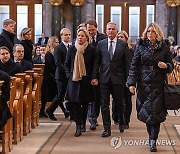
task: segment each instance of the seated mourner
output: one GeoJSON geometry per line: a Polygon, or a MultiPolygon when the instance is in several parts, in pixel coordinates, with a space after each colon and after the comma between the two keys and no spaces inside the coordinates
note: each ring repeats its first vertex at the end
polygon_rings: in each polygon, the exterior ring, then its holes
{"type": "Polygon", "coordinates": [[[8,74],[0,70],[0,80],[3,80],[4,82],[1,88],[2,93],[1,91],[0,108],[0,129],[2,129],[4,127],[8,120],[9,119],[12,117],[11,113],[8,107],[7,103],[10,97],[10,78],[8,74]]]}
{"type": "Polygon", "coordinates": [[[8,48],[4,46],[0,47],[0,70],[1,70],[7,73],[9,76],[13,76],[17,73],[22,73],[23,71],[21,65],[16,63],[15,62],[11,60],[10,56],[10,52],[8,48]]]}

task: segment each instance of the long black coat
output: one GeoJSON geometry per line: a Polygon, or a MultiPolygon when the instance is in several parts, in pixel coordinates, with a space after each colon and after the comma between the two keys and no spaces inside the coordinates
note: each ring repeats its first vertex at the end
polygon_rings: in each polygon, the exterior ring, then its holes
{"type": "Polygon", "coordinates": [[[84,59],[86,70],[86,76],[83,77],[82,80],[78,81],[72,81],[73,72],[75,55],[77,50],[74,45],[68,50],[68,52],[66,58],[65,65],[65,69],[68,80],[67,90],[66,95],[67,100],[71,102],[90,102],[94,101],[94,90],[92,85],[91,84],[93,67],[95,58],[95,49],[92,45],[88,45],[88,46],[85,50],[84,55],[84,59]]]}
{"type": "Polygon", "coordinates": [[[170,73],[173,69],[173,63],[171,58],[170,55],[169,49],[163,41],[163,45],[153,52],[149,49],[147,44],[145,40],[140,39],[139,43],[137,45],[131,65],[128,78],[128,85],[131,86],[136,86],[136,82],[137,84],[137,97],[136,104],[137,112],[137,116],[139,120],[149,124],[157,124],[162,122],[165,121],[166,117],[166,110],[163,99],[163,89],[166,78],[166,73],[170,73]],[[166,63],[168,67],[167,69],[163,69],[158,67],[158,62],[160,61],[164,62],[166,63]]]}
{"type": "Polygon", "coordinates": [[[52,53],[48,52],[46,52],[45,59],[45,64],[43,78],[42,85],[41,89],[42,93],[41,99],[46,102],[51,102],[55,96],[57,92],[57,89],[55,79],[55,71],[56,67],[55,66],[54,57],[52,53]]]}
{"type": "Polygon", "coordinates": [[[12,116],[7,104],[8,100],[9,102],[10,94],[10,78],[8,74],[0,70],[0,80],[3,80],[4,82],[1,88],[2,94],[1,92],[0,112],[0,128],[1,130],[3,126],[4,127],[7,122],[7,120],[11,118],[12,116]]]}

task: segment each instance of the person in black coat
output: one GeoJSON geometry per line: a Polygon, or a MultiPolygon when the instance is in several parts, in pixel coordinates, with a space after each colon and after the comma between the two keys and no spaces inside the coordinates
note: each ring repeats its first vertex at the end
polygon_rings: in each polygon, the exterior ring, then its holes
{"type": "Polygon", "coordinates": [[[42,102],[39,116],[42,117],[47,117],[47,115],[45,113],[45,107],[47,103],[48,102],[52,102],[53,99],[57,93],[57,89],[55,79],[55,72],[56,68],[54,60],[54,49],[59,43],[59,39],[57,37],[53,36],[51,37],[50,37],[48,41],[46,50],[47,50],[46,54],[45,55],[45,65],[44,69],[42,85],[41,90],[41,102],[42,102]]]}
{"type": "Polygon", "coordinates": [[[55,73],[55,77],[57,88],[57,93],[53,100],[51,104],[47,109],[46,112],[50,119],[53,120],[57,120],[53,113],[59,105],[65,116],[65,118],[67,118],[69,117],[69,113],[63,105],[63,103],[65,95],[67,84],[67,80],[64,68],[64,65],[68,48],[69,48],[69,42],[71,37],[71,33],[69,29],[67,28],[63,28],[62,30],[61,28],[60,34],[62,42],[55,48],[54,55],[55,67],[56,65],[55,73]]]}
{"type": "Polygon", "coordinates": [[[164,85],[166,80],[166,73],[171,73],[174,67],[171,56],[170,55],[169,48],[163,40],[163,34],[161,28],[155,23],[149,23],[142,34],[142,38],[138,41],[132,61],[127,82],[129,87],[130,92],[134,94],[135,92],[135,87],[137,84],[137,94],[136,105],[137,115],[138,119],[146,124],[147,129],[149,136],[149,143],[151,152],[157,152],[156,143],[160,129],[160,123],[164,122],[166,118],[167,112],[164,102],[164,85]]]}
{"type": "Polygon", "coordinates": [[[41,46],[43,45],[47,45],[48,41],[49,38],[47,37],[45,37],[45,33],[41,33],[41,37],[38,39],[38,43],[37,44],[41,46]]]}
{"type": "Polygon", "coordinates": [[[23,28],[23,30],[22,30],[20,35],[21,39],[20,44],[22,44],[24,48],[24,59],[32,63],[32,57],[33,47],[33,43],[31,39],[32,33],[32,28],[30,28],[26,27],[28,28],[23,28]]]}
{"type": "Polygon", "coordinates": [[[102,132],[102,137],[107,137],[111,135],[111,129],[110,108],[109,110],[110,102],[110,94],[112,94],[112,99],[116,102],[117,108],[119,126],[119,130],[122,134],[124,132],[125,128],[124,111],[125,107],[124,98],[124,88],[126,81],[126,76],[127,78],[130,62],[129,52],[128,50],[127,43],[121,40],[116,37],[118,32],[117,27],[115,23],[109,22],[106,28],[106,32],[108,36],[108,38],[100,41],[97,46],[96,51],[96,58],[94,67],[92,84],[95,85],[101,84],[100,85],[101,94],[102,98],[102,103],[101,108],[104,130],[103,134],[102,132]],[[98,77],[99,74],[99,79],[98,77]]]}
{"type": "Polygon", "coordinates": [[[4,81],[3,86],[2,84],[1,90],[2,94],[1,92],[0,107],[0,129],[2,129],[5,125],[7,123],[8,119],[12,118],[12,115],[7,104],[8,100],[9,102],[10,96],[10,76],[6,73],[0,70],[0,80],[4,81]]]}
{"type": "Polygon", "coordinates": [[[1,59],[0,64],[0,70],[1,70],[5,72],[10,76],[15,76],[16,73],[22,73],[23,71],[21,65],[16,63],[11,59],[10,58],[10,52],[8,48],[4,46],[0,47],[0,61],[1,59]]]}
{"type": "MultiPolygon", "coordinates": [[[[98,125],[97,120],[98,117],[100,112],[101,97],[100,96],[100,89],[99,85],[94,87],[95,95],[95,102],[90,102],[88,108],[88,118],[91,125],[90,124],[90,129],[93,130],[97,129],[96,128],[96,125],[98,125]]],[[[86,27],[90,35],[91,39],[91,44],[96,48],[97,45],[99,41],[104,39],[107,38],[107,35],[100,33],[97,31],[97,24],[95,20],[90,20],[86,22],[86,27]]]]}
{"type": "MultiPolygon", "coordinates": [[[[129,127],[130,118],[132,110],[132,94],[130,92],[128,87],[126,86],[124,86],[125,103],[126,107],[125,106],[125,111],[124,115],[125,119],[125,128],[128,129],[129,127]]],[[[122,29],[119,33],[118,31],[117,37],[125,42],[129,43],[128,44],[130,59],[131,60],[132,60],[134,52],[134,50],[133,50],[131,45],[130,42],[127,32],[123,30],[122,29]]],[[[114,100],[112,102],[112,119],[113,119],[115,124],[116,124],[120,123],[118,121],[118,115],[116,107],[116,104],[114,100]]]]}
{"type": "Polygon", "coordinates": [[[76,124],[76,131],[74,135],[76,137],[80,136],[82,131],[85,132],[86,130],[86,122],[88,106],[88,103],[94,101],[94,92],[93,87],[91,84],[92,74],[95,57],[95,48],[91,45],[89,45],[89,33],[85,30],[81,29],[77,31],[77,38],[75,44],[69,49],[66,57],[65,66],[66,75],[68,79],[68,82],[66,94],[66,98],[69,102],[73,103],[74,113],[74,120],[76,124]]]}
{"type": "Polygon", "coordinates": [[[5,19],[3,22],[3,30],[1,34],[0,35],[0,47],[2,46],[6,46],[10,51],[11,57],[13,57],[13,48],[14,44],[18,42],[18,40],[15,34],[15,28],[16,22],[14,20],[10,19],[5,19]]]}
{"type": "Polygon", "coordinates": [[[23,59],[24,57],[24,47],[20,44],[15,44],[15,46],[13,48],[14,61],[15,63],[19,63],[22,67],[23,72],[27,71],[28,70],[32,70],[33,68],[33,67],[32,63],[28,61],[23,59]]]}

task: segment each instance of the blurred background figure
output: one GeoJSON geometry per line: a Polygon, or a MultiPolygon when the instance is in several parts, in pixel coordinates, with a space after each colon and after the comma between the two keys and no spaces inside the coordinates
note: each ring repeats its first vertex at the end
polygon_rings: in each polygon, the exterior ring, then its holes
{"type": "Polygon", "coordinates": [[[37,44],[41,46],[44,45],[45,45],[49,42],[48,41],[49,38],[45,36],[45,33],[41,33],[41,37],[38,39],[38,43],[37,44]]]}
{"type": "Polygon", "coordinates": [[[180,46],[178,46],[176,52],[176,57],[175,55],[174,60],[177,60],[175,61],[180,62],[180,46]]]}
{"type": "Polygon", "coordinates": [[[44,45],[40,46],[40,55],[34,58],[33,61],[34,64],[44,64],[45,62],[46,46],[47,45],[44,45]]]}

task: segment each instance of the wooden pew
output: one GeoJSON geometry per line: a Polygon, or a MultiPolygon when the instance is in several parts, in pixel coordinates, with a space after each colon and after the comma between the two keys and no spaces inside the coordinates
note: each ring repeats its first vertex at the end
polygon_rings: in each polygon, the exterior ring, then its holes
{"type": "Polygon", "coordinates": [[[23,127],[22,120],[22,114],[23,104],[22,106],[23,102],[23,94],[22,96],[23,91],[23,87],[21,78],[16,78],[16,85],[15,90],[16,88],[15,98],[13,102],[13,135],[14,139],[13,143],[16,144],[18,144],[22,139],[23,138],[22,133],[22,125],[23,127]]]}
{"type": "Polygon", "coordinates": [[[34,71],[32,70],[27,70],[29,71],[25,71],[26,75],[29,75],[30,76],[30,80],[25,78],[26,86],[27,89],[25,90],[25,94],[27,94],[28,106],[28,118],[27,116],[28,120],[28,128],[29,134],[32,130],[32,100],[33,102],[32,98],[32,94],[33,82],[33,75],[34,71]]]}

